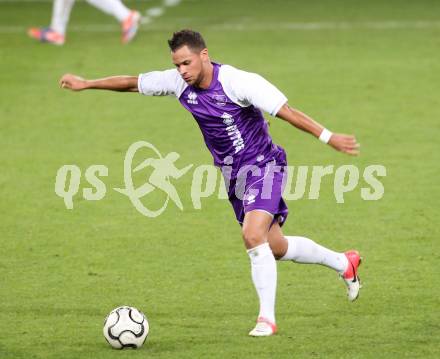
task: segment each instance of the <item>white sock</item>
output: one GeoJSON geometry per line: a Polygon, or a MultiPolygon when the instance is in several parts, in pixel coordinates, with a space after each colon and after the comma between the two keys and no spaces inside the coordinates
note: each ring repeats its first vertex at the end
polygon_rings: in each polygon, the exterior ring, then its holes
{"type": "Polygon", "coordinates": [[[268,243],[264,243],[247,251],[251,261],[251,265],[252,279],[258,295],[260,303],[260,308],[259,317],[263,317],[275,324],[275,302],[277,279],[277,271],[275,259],[268,243]]]}
{"type": "Polygon", "coordinates": [[[279,260],[291,260],[300,263],[320,264],[331,268],[342,274],[346,269],[348,265],[348,260],[344,253],[335,252],[322,246],[307,238],[298,236],[284,236],[288,242],[288,248],[286,254],[279,260]]]}
{"type": "Polygon", "coordinates": [[[71,10],[74,4],[75,0],[55,0],[53,4],[52,16],[51,23],[51,29],[63,35],[65,35],[66,30],[70,15],[71,10]]]}
{"type": "Polygon", "coordinates": [[[115,17],[120,23],[127,18],[130,14],[130,10],[119,0],[87,0],[88,3],[94,6],[104,12],[115,17]]]}

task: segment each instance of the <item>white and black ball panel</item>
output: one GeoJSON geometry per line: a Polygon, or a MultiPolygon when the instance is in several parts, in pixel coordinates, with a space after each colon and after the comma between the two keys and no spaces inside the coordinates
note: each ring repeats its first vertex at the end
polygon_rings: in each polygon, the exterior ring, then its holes
{"type": "Polygon", "coordinates": [[[129,314],[131,318],[134,322],[141,323],[143,323],[145,316],[139,311],[135,308],[131,308],[131,310],[129,314]]]}
{"type": "Polygon", "coordinates": [[[124,347],[133,347],[137,348],[138,347],[136,343],[137,339],[137,337],[130,331],[125,331],[121,333],[119,337],[119,341],[122,345],[124,347]]]}
{"type": "Polygon", "coordinates": [[[113,310],[108,316],[105,321],[103,330],[104,336],[109,344],[114,348],[120,349],[128,347],[133,348],[138,348],[142,346],[148,336],[149,328],[148,320],[146,318],[144,314],[134,307],[122,306],[113,310]]]}
{"type": "Polygon", "coordinates": [[[118,309],[119,319],[114,325],[109,327],[109,334],[113,337],[119,337],[123,331],[131,331],[134,335],[139,336],[143,335],[143,330],[142,321],[138,322],[132,320],[131,313],[131,309],[126,308],[118,309]]]}

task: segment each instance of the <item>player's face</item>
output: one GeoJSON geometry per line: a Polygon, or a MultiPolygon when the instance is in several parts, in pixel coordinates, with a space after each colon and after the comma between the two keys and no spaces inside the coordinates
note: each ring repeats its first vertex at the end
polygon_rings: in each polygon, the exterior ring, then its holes
{"type": "Polygon", "coordinates": [[[209,58],[208,56],[207,49],[204,49],[200,52],[189,49],[186,45],[172,52],[172,60],[184,81],[190,85],[194,86],[198,86],[203,79],[204,73],[204,63],[209,62],[209,58]]]}

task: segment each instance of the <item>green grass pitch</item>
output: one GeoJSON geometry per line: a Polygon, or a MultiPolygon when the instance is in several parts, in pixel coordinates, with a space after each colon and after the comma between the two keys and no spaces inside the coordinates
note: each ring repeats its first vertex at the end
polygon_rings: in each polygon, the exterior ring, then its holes
{"type": "MultiPolygon", "coordinates": [[[[67,44],[61,48],[32,42],[25,34],[28,26],[49,24],[51,2],[0,1],[0,359],[168,358],[440,358],[439,243],[438,217],[440,52],[440,1],[356,1],[344,0],[310,1],[192,0],[167,8],[164,14],[143,27],[133,44],[124,47],[119,44],[119,26],[114,20],[80,1],[73,10],[67,44]],[[352,305],[346,301],[343,284],[331,270],[318,266],[278,263],[277,315],[280,334],[270,338],[254,339],[247,336],[257,313],[257,299],[250,278],[248,259],[229,202],[212,197],[202,200],[202,210],[193,209],[188,191],[191,175],[175,182],[185,208],[183,212],[171,204],[163,215],[153,219],[141,216],[127,199],[110,188],[123,186],[123,159],[128,146],[139,139],[151,142],[164,153],[179,152],[179,165],[212,163],[193,118],[175,100],[105,92],[70,93],[59,89],[56,81],[66,71],[93,78],[114,74],[135,74],[171,66],[166,42],[173,31],[188,26],[203,32],[214,60],[259,73],[277,85],[288,96],[290,104],[311,115],[334,131],[354,133],[363,147],[360,158],[341,155],[312,138],[272,118],[270,131],[275,141],[286,149],[290,165],[355,165],[362,169],[373,163],[386,166],[385,195],[380,201],[362,201],[359,188],[345,196],[345,204],[334,202],[332,177],[323,178],[320,200],[303,199],[289,202],[290,214],[284,233],[306,235],[335,250],[359,249],[365,260],[360,270],[364,285],[360,299],[352,305]],[[152,329],[145,346],[138,351],[115,351],[107,345],[101,333],[104,318],[111,309],[122,304],[137,306],[147,314],[152,329]],[[77,194],[70,212],[53,192],[56,172],[64,164],[77,164],[83,172],[92,164],[107,165],[110,175],[104,179],[108,191],[103,201],[85,201],[77,194]]],[[[156,0],[127,2],[143,11],[162,3],[156,0]]],[[[89,185],[83,179],[80,190],[89,185]]]]}

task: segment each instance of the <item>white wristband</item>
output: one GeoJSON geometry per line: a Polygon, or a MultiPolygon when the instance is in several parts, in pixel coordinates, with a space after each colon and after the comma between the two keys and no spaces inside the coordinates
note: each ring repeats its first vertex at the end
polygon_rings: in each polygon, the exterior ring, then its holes
{"type": "Polygon", "coordinates": [[[328,130],[325,128],[324,128],[321,133],[319,137],[319,140],[326,144],[328,143],[330,139],[333,134],[333,133],[328,130]]]}

